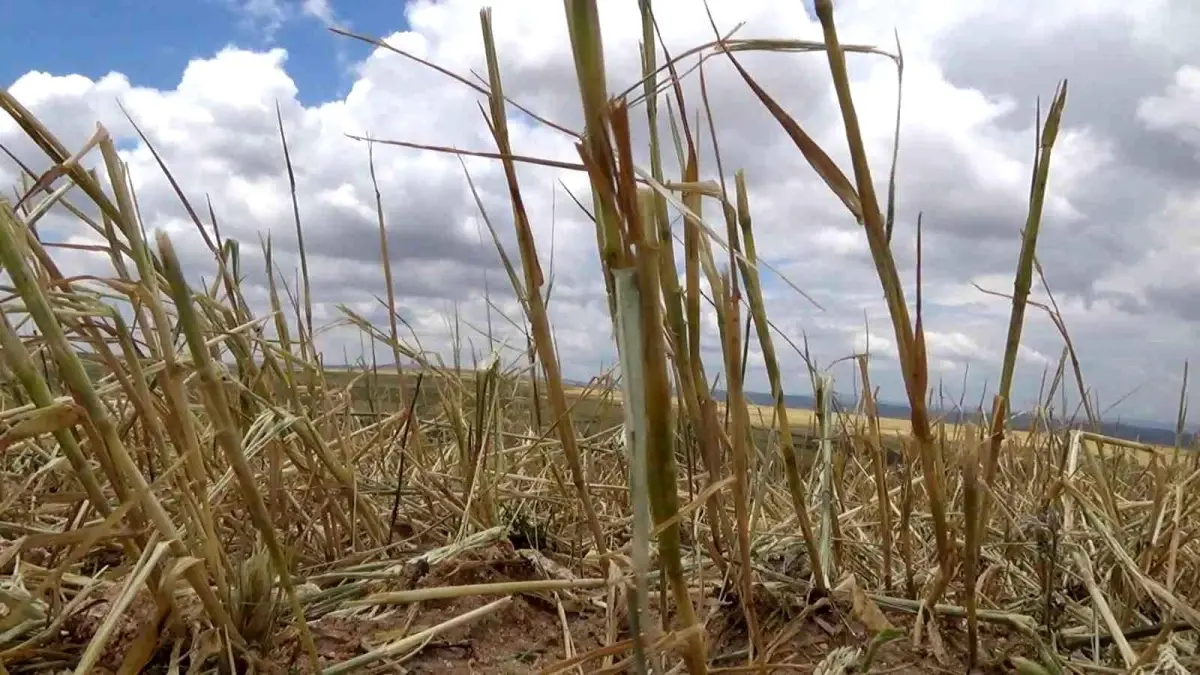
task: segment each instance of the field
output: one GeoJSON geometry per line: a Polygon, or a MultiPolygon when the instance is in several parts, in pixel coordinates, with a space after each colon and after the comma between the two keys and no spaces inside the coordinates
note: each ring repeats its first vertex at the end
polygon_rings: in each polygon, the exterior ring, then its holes
{"type": "MultiPolygon", "coordinates": [[[[571,0],[571,36],[588,129],[579,131],[581,160],[593,187],[604,275],[621,361],[621,379],[601,376],[586,388],[565,383],[541,286],[540,258],[518,206],[518,250],[504,252],[531,349],[512,363],[486,360],[470,372],[445,366],[406,342],[394,316],[377,326],[343,306],[339,320],[359,329],[393,365],[332,368],[315,350],[307,283],[290,289],[268,260],[269,307],[254,307],[239,287],[237,243],[215,236],[209,270],[185,270],[169,235],[144,231],[114,140],[102,132],[83,152],[99,170],[92,173],[7,91],[0,105],[44,151],[53,170],[29,177],[22,200],[0,203],[0,673],[823,673],[1200,673],[1200,466],[1193,455],[1087,435],[1087,427],[1006,433],[1008,392],[1029,297],[1018,293],[990,428],[954,427],[931,420],[920,306],[905,297],[883,216],[866,161],[831,4],[817,0],[825,43],[730,41],[701,48],[728,62],[744,51],[808,51],[830,63],[856,169],[851,180],[743,70],[743,77],[819,175],[863,226],[889,306],[913,419],[881,420],[868,391],[858,411],[828,410],[829,381],[814,373],[818,411],[748,405],[740,380],[743,333],[759,344],[773,388],[782,386],[761,289],[747,187],[700,181],[712,171],[690,155],[683,176],[664,177],[661,146],[694,147],[693,129],[677,124],[679,139],[652,139],[653,166],[644,171],[631,164],[632,121],[697,110],[672,83],[688,74],[656,61],[649,1],[643,4],[648,96],[633,102],[608,99],[595,2],[571,0]],[[79,213],[114,264],[108,278],[72,278],[34,227],[41,213],[86,199],[79,213]],[[703,302],[717,311],[722,363],[699,360],[703,302]],[[717,371],[728,385],[724,403],[704,388],[717,371]],[[702,200],[725,219],[725,230],[697,215],[702,200]],[[682,249],[663,246],[679,213],[682,249]],[[716,261],[729,254],[731,273],[720,275],[716,261]]],[[[1064,82],[1045,114],[1016,281],[1031,288],[1041,204],[1066,90],[1064,82]]],[[[515,205],[521,205],[497,59],[489,57],[484,100],[515,205]]],[[[395,308],[385,235],[379,278],[395,308]]],[[[492,50],[489,13],[482,13],[484,44],[492,50]]],[[[866,386],[870,361],[856,359],[866,386]]]]}
{"type": "MultiPolygon", "coordinates": [[[[403,404],[405,388],[412,389],[416,383],[414,375],[400,377],[392,369],[368,368],[326,367],[323,372],[326,383],[332,387],[349,388],[348,395],[353,411],[362,416],[385,414],[388,405],[395,409],[403,404]]],[[[599,378],[585,386],[565,384],[564,389],[574,422],[587,428],[610,430],[623,423],[622,390],[599,378]]],[[[841,435],[867,433],[870,425],[877,427],[881,444],[893,459],[903,453],[904,442],[911,439],[911,421],[879,416],[867,417],[859,410],[837,413],[836,424],[841,435]]],[[[1116,456],[1146,466],[1156,457],[1165,462],[1175,461],[1176,448],[1144,443],[1084,431],[1081,435],[1082,448],[1103,458],[1116,456]]],[[[800,450],[799,459],[809,464],[814,461],[817,448],[819,417],[814,409],[785,407],[794,446],[800,450]]],[[[779,431],[778,412],[772,407],[747,402],[746,406],[752,443],[757,448],[764,448],[776,443],[779,431]]],[[[981,431],[974,426],[942,422],[939,432],[947,438],[960,441],[978,435],[981,431]]],[[[1008,442],[1033,450],[1043,440],[1038,433],[1024,430],[1008,430],[1008,442]]],[[[525,407],[532,407],[533,393],[527,378],[513,382],[512,401],[525,407]]],[[[455,372],[452,379],[458,382],[472,381],[476,374],[472,371],[455,372]]],[[[1179,452],[1180,458],[1188,463],[1197,462],[1192,449],[1182,448],[1179,452]]],[[[718,401],[716,405],[719,414],[723,414],[728,407],[718,401]]],[[[543,395],[538,398],[543,409],[549,404],[543,395]]]]}

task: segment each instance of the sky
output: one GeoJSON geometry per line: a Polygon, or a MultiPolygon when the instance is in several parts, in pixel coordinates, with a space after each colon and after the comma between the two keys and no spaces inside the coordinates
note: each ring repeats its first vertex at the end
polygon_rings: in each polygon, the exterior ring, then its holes
{"type": "MultiPolygon", "coordinates": [[[[894,50],[898,34],[905,61],[894,250],[911,301],[914,290],[916,217],[922,216],[925,324],[933,383],[950,399],[977,402],[995,390],[1009,316],[1008,302],[978,289],[1010,293],[1026,209],[1039,98],[1044,109],[1061,79],[1069,79],[1068,101],[1053,160],[1038,255],[1080,359],[1086,384],[1108,417],[1173,420],[1184,362],[1197,356],[1200,277],[1200,84],[1200,6],[1187,0],[1046,0],[1036,12],[999,0],[840,0],[836,16],[842,41],[894,50]]],[[[276,113],[280,111],[296,173],[317,321],[330,326],[319,338],[328,361],[357,360],[364,352],[362,335],[337,323],[341,304],[385,324],[376,208],[366,145],[349,134],[485,151],[495,150],[475,90],[420,63],[328,31],[329,24],[372,36],[469,79],[485,72],[478,1],[200,0],[184,3],[58,1],[14,4],[11,25],[56,27],[15,33],[0,45],[0,81],[71,148],[80,147],[100,121],[116,138],[128,164],[146,227],[170,233],[192,277],[211,276],[213,264],[174,192],[117,104],[140,126],[196,206],[210,199],[224,235],[241,241],[248,299],[261,308],[268,302],[260,241],[270,235],[280,275],[291,284],[299,262],[276,113]]],[[[724,171],[745,170],[760,255],[825,309],[816,309],[770,271],[764,281],[768,314],[797,345],[806,339],[821,366],[870,347],[872,380],[890,402],[904,399],[891,325],[863,234],[725,59],[710,59],[704,70],[724,171]]],[[[423,349],[449,357],[453,317],[459,316],[473,348],[484,350],[489,302],[512,319],[519,312],[470,184],[509,253],[516,255],[510,202],[501,167],[492,161],[377,144],[374,153],[400,311],[423,349]]],[[[593,228],[572,197],[590,204],[585,178],[570,170],[525,166],[518,173],[543,264],[553,271],[551,318],[567,376],[585,378],[616,362],[593,228]]],[[[490,5],[506,95],[568,129],[582,129],[581,111],[562,3],[557,0],[495,0],[490,5]]],[[[740,61],[850,175],[846,141],[824,55],[743,53],[740,61]]],[[[895,64],[882,56],[850,58],[853,90],[877,184],[883,192],[890,161],[897,90],[895,64]]],[[[722,32],[744,21],[737,37],[820,40],[820,27],[804,2],[709,0],[722,32]]],[[[599,2],[611,94],[639,81],[637,2],[599,2]]],[[[1018,363],[1014,405],[1032,405],[1064,342],[1044,313],[1030,309],[1018,363]]],[[[665,43],[674,55],[713,39],[701,0],[658,0],[654,6],[665,43]]],[[[576,162],[572,137],[510,110],[511,142],[517,154],[576,162]]],[[[696,72],[691,72],[683,88],[690,121],[703,121],[702,178],[718,178],[696,72]]],[[[38,172],[47,162],[6,117],[0,120],[0,142],[38,172]]],[[[85,251],[59,250],[55,254],[68,274],[112,274],[105,259],[85,251]]],[[[777,339],[787,392],[808,395],[810,384],[799,355],[777,339]]],[[[83,243],[95,237],[58,211],[40,226],[46,239],[83,243]]],[[[703,328],[710,375],[721,371],[716,324],[710,313],[703,328]]],[[[753,345],[747,387],[767,390],[762,357],[753,345]]],[[[636,160],[647,163],[644,109],[635,107],[636,160]]],[[[851,391],[856,374],[844,362],[830,367],[838,390],[851,391]]],[[[0,158],[0,187],[19,184],[18,167],[0,158]]],[[[515,346],[522,341],[495,313],[491,324],[515,346]]]]}

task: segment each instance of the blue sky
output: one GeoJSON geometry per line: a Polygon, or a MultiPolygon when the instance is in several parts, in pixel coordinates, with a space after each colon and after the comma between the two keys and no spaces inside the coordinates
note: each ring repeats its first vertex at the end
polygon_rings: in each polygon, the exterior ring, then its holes
{"type": "MultiPolygon", "coordinates": [[[[80,74],[96,79],[114,70],[126,74],[134,85],[173,90],[190,59],[211,56],[227,45],[258,49],[281,47],[288,51],[288,72],[298,83],[300,100],[306,104],[334,99],[347,91],[352,80],[348,68],[368,52],[369,46],[328,32],[321,20],[304,14],[304,0],[181,0],[173,3],[156,0],[51,0],[47,2],[11,2],[5,13],[9,27],[54,26],[46,29],[9,29],[0,45],[0,82],[6,87],[31,69],[59,75],[80,74]],[[268,13],[282,12],[283,20],[273,31],[268,13]]],[[[382,36],[405,28],[404,1],[335,0],[331,3],[340,26],[369,35],[382,36]]]]}

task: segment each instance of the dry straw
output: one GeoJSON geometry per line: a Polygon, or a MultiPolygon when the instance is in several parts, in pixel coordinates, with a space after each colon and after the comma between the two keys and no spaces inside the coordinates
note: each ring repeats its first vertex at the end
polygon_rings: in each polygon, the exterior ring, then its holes
{"type": "Polygon", "coordinates": [[[1065,112],[1066,83],[1055,93],[1038,135],[999,392],[981,427],[934,418],[922,315],[920,229],[916,270],[900,269],[894,255],[897,138],[884,205],[877,196],[848,76],[847,53],[892,59],[902,80],[902,55],[841,42],[830,0],[815,2],[822,40],[741,39],[713,24],[714,40],[672,55],[661,42],[652,3],[640,0],[642,78],[614,98],[608,89],[597,1],[564,0],[584,128],[572,131],[505,97],[489,9],[479,14],[487,75],[473,80],[374,39],[336,31],[429,67],[478,93],[495,148],[466,150],[363,137],[378,213],[384,329],[345,306],[340,320],[393,360],[332,367],[320,354],[295,171],[280,113],[280,159],[289,176],[300,274],[290,281],[271,235],[261,241],[263,268],[248,273],[244,243],[222,237],[213,202],[202,219],[146,136],[142,135],[194,224],[194,233],[146,237],[126,168],[104,127],[74,153],[6,91],[0,105],[45,157],[49,171],[24,171],[16,202],[0,201],[0,672],[73,669],[266,672],[288,658],[299,672],[378,672],[423,657],[452,633],[485,646],[496,627],[543,613],[554,636],[536,666],[500,651],[485,668],[546,672],[847,672],[987,668],[1031,673],[1197,671],[1195,629],[1200,627],[1200,465],[1183,450],[1187,385],[1181,391],[1177,447],[1170,450],[1101,436],[1077,355],[1035,252],[1054,145],[1065,112]],[[707,71],[731,66],[864,234],[887,303],[912,417],[902,424],[880,418],[867,354],[854,355],[860,405],[839,409],[829,375],[769,319],[763,277],[778,274],[754,237],[753,175],[723,166],[720,130],[708,110],[707,71]],[[474,195],[522,314],[507,317],[488,296],[488,327],[477,330],[454,317],[453,364],[427,353],[397,310],[385,201],[375,180],[375,151],[380,145],[489,158],[503,166],[514,231],[505,233],[474,195]],[[585,173],[621,373],[577,388],[564,380],[551,322],[552,268],[536,245],[518,169],[524,162],[585,173]],[[848,176],[741,61],[747,52],[826,57],[852,163],[848,176]],[[1073,386],[1088,413],[1075,430],[1043,415],[1028,432],[1008,428],[1016,360],[1028,307],[1040,308],[1064,338],[1063,357],[1042,395],[1044,410],[1073,386]],[[574,140],[578,163],[515,155],[506,118],[508,105],[574,140]],[[76,219],[112,270],[89,278],[59,268],[56,253],[80,246],[50,240],[36,226],[50,214],[76,219]],[[799,354],[822,406],[816,414],[786,407],[784,345],[799,354]],[[772,405],[749,404],[744,379],[751,348],[763,356],[772,405]],[[464,329],[484,335],[486,360],[464,367],[464,329]],[[720,360],[705,360],[701,326],[709,309],[715,317],[720,360]],[[192,234],[205,243],[208,264],[180,254],[192,234]],[[514,358],[491,322],[512,327],[522,343],[514,358]],[[265,309],[246,301],[248,275],[267,289],[265,309]],[[916,277],[916,298],[905,297],[907,277],[916,277]],[[709,384],[719,377],[727,394],[722,401],[709,384]]]}

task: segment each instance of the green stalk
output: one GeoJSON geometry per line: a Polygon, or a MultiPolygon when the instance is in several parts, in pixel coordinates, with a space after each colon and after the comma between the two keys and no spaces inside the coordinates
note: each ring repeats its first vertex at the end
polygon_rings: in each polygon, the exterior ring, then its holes
{"type": "Polygon", "coordinates": [[[179,260],[167,235],[160,232],[157,239],[158,249],[178,316],[205,393],[206,406],[214,427],[214,436],[233,470],[255,526],[263,537],[276,572],[287,595],[299,629],[301,642],[308,654],[310,665],[316,671],[320,669],[319,657],[292,579],[288,561],[270,518],[243,450],[241,436],[236,432],[225,390],[204,338],[192,295],[184,278],[179,260]]]}
{"type": "Polygon", "coordinates": [[[727,321],[723,344],[727,381],[727,410],[730,414],[730,448],[734,469],[734,504],[740,559],[740,565],[736,572],[740,587],[738,595],[753,648],[749,661],[753,661],[753,655],[761,653],[764,647],[754,608],[753,579],[753,564],[749,530],[751,454],[754,450],[746,445],[750,430],[741,376],[740,305],[732,269],[723,286],[721,301],[725,306],[727,321]]]}
{"type": "MultiPolygon", "coordinates": [[[[707,407],[703,403],[708,397],[702,363],[695,363],[693,345],[698,338],[699,304],[695,306],[696,322],[689,322],[684,313],[685,293],[679,282],[679,273],[673,245],[667,245],[660,252],[662,295],[674,366],[678,373],[680,397],[693,431],[701,461],[708,474],[708,487],[720,480],[718,458],[720,453],[714,435],[706,432],[707,407]]],[[[651,0],[639,0],[642,16],[642,42],[644,101],[647,117],[650,145],[650,172],[656,181],[665,184],[658,116],[656,44],[651,0]]],[[[717,565],[723,568],[724,560],[720,557],[724,540],[731,529],[727,519],[720,492],[714,492],[706,506],[706,512],[714,525],[710,530],[717,565]]],[[[664,242],[673,242],[670,218],[665,197],[655,192],[653,221],[658,229],[658,240],[664,242]]],[[[669,65],[673,84],[677,75],[674,66],[669,65]]],[[[692,232],[695,228],[687,228],[686,232],[692,232]]],[[[685,263],[690,271],[692,263],[685,263]]],[[[698,304],[699,292],[695,296],[698,304]]]]}
{"type": "MultiPolygon", "coordinates": [[[[684,629],[694,629],[698,623],[683,570],[680,548],[680,526],[675,517],[679,507],[676,487],[677,469],[675,458],[675,429],[672,417],[672,404],[659,293],[652,291],[660,288],[658,253],[658,244],[654,228],[641,229],[642,240],[637,247],[636,261],[637,277],[640,291],[647,428],[647,456],[651,507],[657,525],[672,521],[659,535],[660,560],[674,595],[678,620],[684,629]]],[[[699,675],[707,672],[704,634],[692,630],[684,656],[690,674],[699,675]]]]}
{"type": "Polygon", "coordinates": [[[639,674],[644,675],[648,672],[644,630],[648,616],[648,586],[646,577],[650,563],[650,504],[647,469],[647,425],[642,346],[644,339],[640,314],[641,303],[635,270],[630,268],[613,269],[614,284],[617,295],[618,350],[621,362],[626,445],[630,463],[629,478],[633,518],[632,564],[634,576],[635,601],[630,611],[630,633],[633,640],[635,665],[639,674]]]}
{"type": "Polygon", "coordinates": [[[883,577],[884,587],[890,591],[892,587],[893,561],[893,544],[891,503],[889,495],[886,473],[886,460],[880,430],[878,410],[868,371],[867,355],[860,355],[856,360],[859,367],[863,391],[864,411],[869,428],[867,438],[871,451],[873,468],[877,494],[877,505],[880,515],[881,546],[883,558],[883,577]]]}
{"type": "MultiPolygon", "coordinates": [[[[1027,216],[1022,236],[1022,244],[1014,280],[1014,290],[1003,365],[992,418],[1001,422],[1006,419],[1010,404],[1011,388],[1021,337],[1025,312],[1031,290],[1036,256],[1036,249],[1049,174],[1051,156],[1061,123],[1067,95],[1067,84],[1064,80],[1053,98],[1039,141],[1039,152],[1034,165],[1027,216]]],[[[993,486],[1003,440],[1003,426],[993,427],[982,481],[989,489],[993,486]]],[[[981,537],[985,531],[990,508],[990,491],[984,491],[980,507],[981,537]]]]}
{"type": "MultiPolygon", "coordinates": [[[[582,141],[595,161],[611,161],[613,154],[607,135],[604,131],[605,122],[604,118],[609,99],[606,86],[603,46],[595,0],[564,0],[569,32],[576,69],[585,121],[585,133],[582,141]]],[[[601,254],[601,264],[605,282],[610,312],[615,322],[616,300],[614,292],[613,270],[621,264],[619,219],[612,205],[607,202],[593,183],[593,202],[597,241],[601,254]]]]}
{"type": "MultiPolygon", "coordinates": [[[[191,499],[198,505],[202,529],[208,534],[203,540],[203,550],[216,579],[217,588],[223,597],[229,598],[229,588],[221,558],[212,509],[206,497],[208,482],[198,438],[183,384],[172,332],[172,324],[160,300],[159,274],[152,254],[147,246],[129,185],[127,173],[112,141],[100,144],[101,153],[107,168],[121,218],[117,222],[127,241],[141,281],[147,292],[138,308],[138,317],[144,319],[143,307],[149,311],[153,326],[157,328],[157,341],[154,331],[146,331],[149,322],[142,322],[143,337],[163,360],[165,369],[161,380],[171,418],[164,426],[179,456],[187,459],[184,470],[192,491],[191,499]]],[[[144,389],[145,384],[138,371],[140,367],[135,358],[130,359],[136,382],[144,389]]],[[[119,332],[123,323],[117,315],[119,332]]],[[[150,393],[147,389],[144,394],[147,401],[150,393]]]]}
{"type": "Polygon", "coordinates": [[[819,480],[820,518],[819,557],[817,567],[821,570],[819,576],[829,579],[835,576],[833,548],[835,520],[833,494],[835,489],[830,416],[830,401],[832,394],[832,378],[827,375],[820,375],[816,380],[815,392],[819,448],[819,459],[820,473],[819,480]]]}
{"type": "MultiPolygon", "coordinates": [[[[926,486],[939,562],[939,573],[945,581],[952,573],[954,549],[947,523],[943,479],[933,442],[926,399],[928,384],[928,368],[920,319],[920,303],[918,298],[918,321],[914,329],[888,238],[887,228],[877,197],[852,96],[845,56],[837,34],[831,0],[816,0],[814,8],[823,29],[827,56],[843,120],[857,188],[858,216],[863,225],[872,257],[883,289],[894,331],[897,349],[911,410],[912,427],[922,461],[922,473],[926,486]]],[[[855,190],[834,166],[835,173],[825,173],[826,178],[845,197],[855,190]]],[[[819,149],[808,153],[812,163],[817,155],[832,163],[819,149]]],[[[927,600],[936,605],[936,594],[927,600]]]]}
{"type": "Polygon", "coordinates": [[[778,421],[780,451],[784,464],[784,471],[792,506],[800,526],[811,568],[815,572],[817,588],[826,589],[828,582],[817,563],[819,559],[817,545],[807,507],[808,499],[799,471],[779,365],[767,317],[757,264],[757,255],[744,172],[739,170],[735,175],[735,185],[737,205],[737,217],[741,230],[746,262],[738,261],[745,285],[750,309],[763,355],[774,404],[774,411],[778,421]]]}

